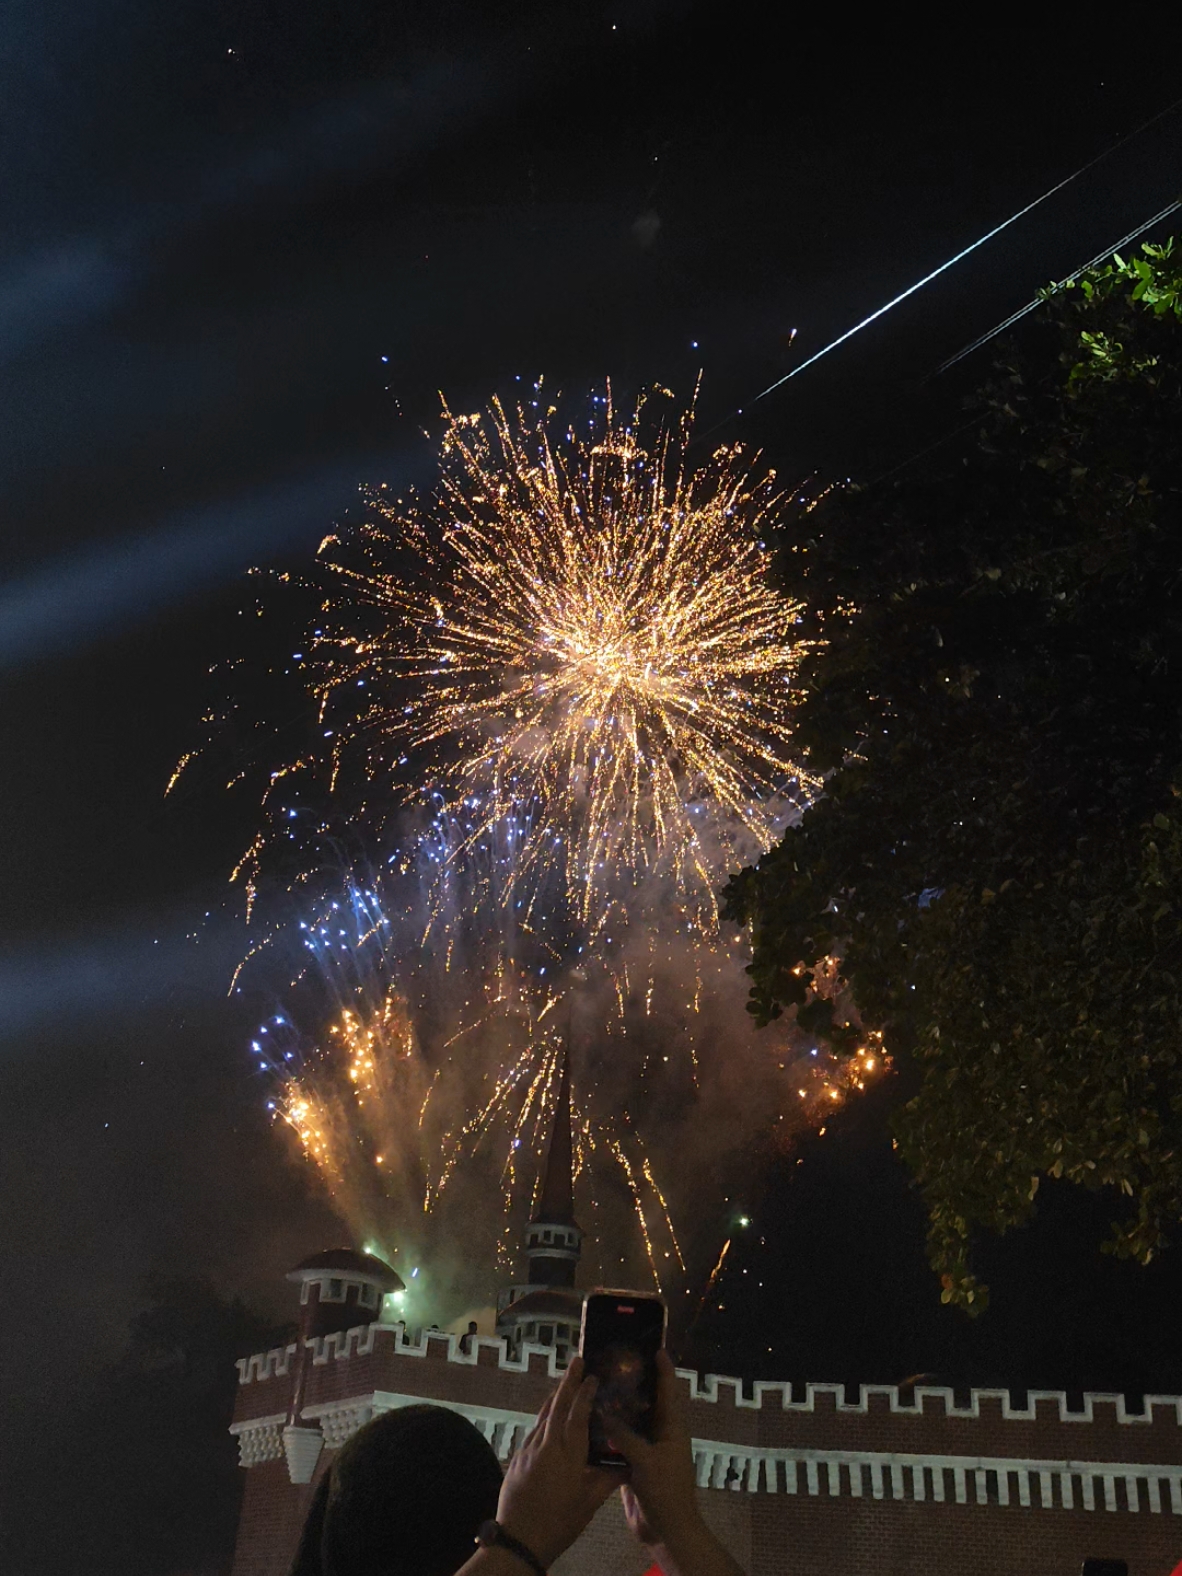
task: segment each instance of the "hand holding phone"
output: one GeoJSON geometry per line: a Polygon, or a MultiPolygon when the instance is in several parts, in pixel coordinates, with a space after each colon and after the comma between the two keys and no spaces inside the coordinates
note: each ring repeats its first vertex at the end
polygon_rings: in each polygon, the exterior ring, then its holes
{"type": "Polygon", "coordinates": [[[705,1523],[701,1515],[686,1400],[667,1350],[661,1350],[656,1354],[657,1398],[652,1436],[647,1439],[617,1423],[611,1426],[610,1439],[627,1455],[629,1480],[620,1489],[627,1525],[666,1576],[743,1576],[742,1569],[705,1523]]]}

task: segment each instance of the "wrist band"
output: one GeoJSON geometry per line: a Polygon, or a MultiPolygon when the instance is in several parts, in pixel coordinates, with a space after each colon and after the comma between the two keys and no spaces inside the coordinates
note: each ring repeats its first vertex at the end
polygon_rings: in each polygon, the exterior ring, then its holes
{"type": "Polygon", "coordinates": [[[506,1531],[496,1520],[490,1519],[481,1524],[475,1539],[477,1545],[490,1548],[499,1546],[504,1548],[521,1560],[538,1576],[547,1576],[546,1568],[526,1545],[506,1531]]]}

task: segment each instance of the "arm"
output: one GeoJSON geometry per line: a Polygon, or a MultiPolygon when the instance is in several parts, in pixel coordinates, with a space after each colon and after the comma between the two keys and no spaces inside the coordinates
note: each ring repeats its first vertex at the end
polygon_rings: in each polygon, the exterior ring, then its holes
{"type": "MultiPolygon", "coordinates": [[[[597,1381],[583,1378],[582,1358],[574,1357],[556,1392],[547,1400],[533,1428],[510,1462],[501,1490],[496,1518],[501,1527],[529,1550],[544,1568],[550,1565],[577,1538],[601,1504],[619,1484],[619,1475],[587,1466],[590,1410],[597,1381]]],[[[478,1548],[456,1576],[530,1576],[529,1567],[516,1555],[503,1547],[478,1548]]]]}
{"type": "MultiPolygon", "coordinates": [[[[645,1543],[649,1552],[666,1576],[744,1576],[741,1568],[706,1525],[699,1514],[674,1534],[670,1541],[645,1543]]],[[[625,1490],[625,1512],[631,1526],[635,1527],[628,1505],[628,1492],[625,1490]]]]}
{"type": "Polygon", "coordinates": [[[616,1419],[606,1419],[612,1447],[628,1458],[631,1480],[621,1492],[628,1525],[667,1576],[744,1576],[740,1567],[705,1524],[698,1505],[691,1441],[673,1365],[666,1351],[658,1353],[658,1392],[653,1441],[642,1439],[616,1419]]]}

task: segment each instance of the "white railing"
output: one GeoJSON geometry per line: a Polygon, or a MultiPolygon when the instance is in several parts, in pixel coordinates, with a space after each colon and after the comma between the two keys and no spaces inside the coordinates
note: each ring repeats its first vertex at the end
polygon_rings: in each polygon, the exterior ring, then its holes
{"type": "MultiPolygon", "coordinates": [[[[711,1489],[879,1499],[1009,1505],[1013,1503],[1029,1508],[1096,1509],[1182,1513],[1182,1465],[1055,1460],[742,1446],[722,1441],[693,1439],[697,1484],[711,1489]]],[[[375,1391],[368,1395],[306,1407],[301,1419],[321,1424],[328,1448],[338,1448],[370,1418],[396,1408],[424,1403],[424,1396],[375,1391]]],[[[472,1421],[503,1461],[507,1460],[533,1423],[533,1414],[492,1407],[440,1402],[472,1421]]],[[[273,1427],[283,1419],[270,1418],[238,1427],[239,1434],[251,1427],[273,1427]]],[[[280,1453],[268,1435],[268,1459],[280,1453]]]]}
{"type": "Polygon", "coordinates": [[[1171,1513],[1182,1516],[1182,1465],[1047,1460],[771,1447],[738,1447],[730,1442],[693,1440],[698,1486],[725,1489],[858,1497],[901,1500],[1010,1505],[1014,1500],[1023,1507],[1074,1509],[1078,1499],[1083,1509],[1094,1510],[1100,1497],[1106,1510],[1163,1511],[1163,1485],[1171,1513]],[[1123,1484],[1123,1508],[1117,1495],[1117,1482],[1123,1484]]]}

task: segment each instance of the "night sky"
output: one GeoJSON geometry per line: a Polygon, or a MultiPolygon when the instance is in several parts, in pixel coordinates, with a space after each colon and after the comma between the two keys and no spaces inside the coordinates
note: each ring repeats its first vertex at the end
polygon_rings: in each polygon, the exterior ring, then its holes
{"type": "MultiPolygon", "coordinates": [[[[252,805],[201,784],[166,802],[162,789],[211,695],[207,672],[237,641],[242,571],[253,563],[301,563],[365,478],[429,482],[439,389],[462,410],[541,372],[565,391],[660,381],[687,395],[702,368],[701,424],[760,445],[784,476],[876,476],[954,428],[980,360],[926,383],[943,358],[1167,203],[1178,191],[1182,113],[1164,118],[1019,224],[765,401],[751,399],[796,363],[1178,97],[1177,53],[1158,32],[1103,40],[1064,18],[1048,31],[991,27],[967,46],[963,15],[948,34],[864,29],[848,11],[829,29],[759,5],[490,5],[194,0],[12,0],[0,57],[0,340],[5,531],[0,539],[0,1099],[3,1103],[0,1344],[8,1409],[0,1476],[23,1439],[53,1444],[121,1349],[148,1274],[194,1274],[278,1317],[287,1313],[282,1270],[343,1234],[305,1172],[283,1159],[243,1052],[247,1009],[223,994],[242,937],[215,922],[231,862],[250,834],[252,805]]],[[[1145,1273],[1095,1254],[1104,1211],[1049,1188],[1041,1222],[987,1254],[995,1305],[979,1328],[942,1309],[922,1259],[923,1217],[889,1151],[886,1088],[773,1169],[744,1202],[752,1217],[697,1338],[713,1361],[781,1377],[891,1381],[923,1369],[953,1381],[1169,1389],[1182,1385],[1177,1354],[1165,1346],[1182,1272],[1171,1259],[1145,1273]]]]}

